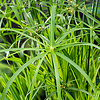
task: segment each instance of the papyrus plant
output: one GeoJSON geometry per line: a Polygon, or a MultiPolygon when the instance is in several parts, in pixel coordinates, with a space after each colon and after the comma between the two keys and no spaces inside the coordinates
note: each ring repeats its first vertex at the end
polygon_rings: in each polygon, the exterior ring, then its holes
{"type": "Polygon", "coordinates": [[[7,99],[8,100],[35,100],[37,99],[42,100],[41,96],[40,98],[41,91],[46,91],[44,92],[45,100],[77,100],[75,99],[84,100],[99,100],[99,85],[97,82],[97,75],[100,76],[99,74],[100,63],[99,59],[100,53],[99,39],[96,33],[96,30],[99,31],[100,22],[88,12],[88,9],[83,9],[85,4],[84,2],[80,3],[75,1],[71,2],[73,0],[68,0],[66,4],[62,1],[53,2],[50,0],[50,6],[48,1],[42,2],[38,1],[38,2],[33,1],[33,2],[29,1],[25,3],[20,0],[15,2],[18,4],[11,4],[15,1],[11,2],[9,8],[6,4],[6,10],[1,10],[2,18],[1,16],[0,26],[3,22],[4,17],[7,21],[4,27],[0,28],[1,35],[6,45],[5,47],[2,42],[0,45],[1,47],[0,53],[5,52],[7,56],[0,60],[6,59],[13,74],[11,77],[1,71],[0,72],[1,77],[0,78],[0,82],[4,88],[2,93],[1,91],[1,100],[7,99]],[[6,43],[4,36],[9,36],[12,41],[11,43],[6,43]],[[42,9],[41,6],[36,6],[37,3],[41,5],[45,4],[47,6],[42,9]],[[12,23],[12,22],[19,26],[19,28],[13,28],[12,23]],[[98,44],[96,45],[92,43],[94,43],[94,39],[96,39],[98,44]],[[13,64],[10,64],[9,61],[13,61],[13,64]],[[28,50],[28,54],[24,52],[28,50]],[[46,9],[47,12],[42,12],[46,9]],[[83,19],[86,18],[87,22],[83,19]],[[78,16],[75,16],[77,12],[78,16]],[[14,20],[16,16],[17,20],[14,20]],[[82,18],[80,17],[82,13],[82,18]],[[12,16],[12,12],[14,13],[12,16]],[[24,40],[24,42],[21,41],[24,40]],[[17,58],[16,55],[14,55],[17,54],[17,58]]]}

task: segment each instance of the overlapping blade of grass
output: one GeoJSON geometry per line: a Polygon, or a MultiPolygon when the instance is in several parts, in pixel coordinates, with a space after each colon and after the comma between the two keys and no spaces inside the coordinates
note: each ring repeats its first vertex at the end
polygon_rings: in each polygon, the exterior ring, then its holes
{"type": "MultiPolygon", "coordinates": [[[[20,77],[16,77],[15,81],[16,79],[16,83],[17,89],[14,89],[17,91],[18,88],[19,94],[22,94],[21,97],[22,98],[26,97],[25,96],[23,87],[24,85],[22,87],[23,78],[20,82],[21,75],[20,77]],[[22,82],[21,83],[21,81],[22,81],[22,82]]],[[[15,70],[12,66],[12,70],[14,74],[15,72],[15,70]]],[[[20,63],[19,65],[18,63],[19,66],[17,67],[21,67],[20,63]]]]}
{"type": "Polygon", "coordinates": [[[56,44],[60,44],[58,43],[62,42],[63,39],[69,34],[74,31],[83,30],[88,29],[90,28],[73,28],[71,29],[67,32],[63,33],[61,36],[57,38],[57,40],[56,44]]]}
{"type": "Polygon", "coordinates": [[[33,78],[32,81],[31,91],[29,99],[30,100],[32,99],[33,91],[36,78],[40,67],[44,59],[48,52],[46,52],[42,57],[38,65],[33,78]]]}
{"type": "Polygon", "coordinates": [[[72,94],[70,94],[66,91],[64,89],[64,93],[65,92],[67,97],[68,97],[69,100],[76,100],[70,95],[72,94]]]}
{"type": "Polygon", "coordinates": [[[10,86],[14,80],[22,70],[26,68],[28,65],[37,60],[40,58],[41,58],[46,54],[42,54],[40,55],[39,55],[31,59],[26,63],[19,68],[10,79],[7,83],[3,91],[2,97],[1,100],[5,100],[4,99],[6,96],[6,94],[10,86]]]}
{"type": "Polygon", "coordinates": [[[57,55],[62,58],[68,62],[72,65],[74,66],[72,67],[75,67],[86,79],[90,85],[96,95],[96,91],[97,93],[96,89],[93,84],[90,78],[85,72],[85,71],[81,69],[78,65],[69,58],[62,54],[58,52],[56,52],[57,55]]]}
{"type": "MultiPolygon", "coordinates": [[[[3,22],[4,17],[5,19],[6,14],[3,15],[2,13],[2,16],[0,20],[0,29],[3,22]]],[[[4,13],[3,10],[2,12],[4,13]]],[[[1,31],[0,34],[1,36],[1,31]]],[[[1,11],[0,10],[0,12],[1,12],[1,11]]]]}
{"type": "Polygon", "coordinates": [[[23,1],[21,0],[18,1],[20,2],[16,2],[21,6],[23,6],[23,1]]]}
{"type": "MultiPolygon", "coordinates": [[[[13,97],[12,98],[17,100],[20,100],[20,97],[19,98],[18,91],[15,89],[14,85],[11,86],[9,89],[9,92],[12,94],[13,97]]],[[[6,74],[4,75],[3,72],[0,70],[0,74],[4,80],[4,83],[1,83],[2,85],[5,88],[5,85],[6,85],[8,78],[7,78],[8,76],[6,74]],[[6,76],[5,76],[6,75],[6,76]]],[[[9,96],[7,98],[10,98],[9,96]]],[[[3,82],[3,80],[1,80],[3,82]]],[[[3,98],[3,100],[5,99],[3,98]]],[[[1,96],[1,97],[3,97],[1,96]]],[[[6,97],[6,96],[5,96],[6,97]]],[[[1,99],[1,98],[0,99],[1,99]]]]}
{"type": "Polygon", "coordinates": [[[21,19],[19,13],[17,9],[17,7],[13,6],[11,6],[12,9],[15,14],[15,16],[16,16],[19,23],[21,23],[21,19]]]}
{"type": "Polygon", "coordinates": [[[45,13],[39,9],[35,7],[31,7],[32,10],[32,8],[38,11],[47,19],[48,19],[45,13]]]}
{"type": "Polygon", "coordinates": [[[41,51],[46,49],[34,48],[13,48],[11,49],[4,49],[0,50],[0,52],[4,52],[11,51],[22,51],[29,50],[33,50],[36,51],[34,50],[41,51]]]}
{"type": "Polygon", "coordinates": [[[82,89],[71,87],[67,88],[66,89],[74,91],[79,91],[83,93],[87,94],[93,98],[95,98],[94,95],[93,95],[90,93],[82,89]]]}
{"type": "Polygon", "coordinates": [[[36,91],[32,97],[32,100],[33,100],[40,88],[42,87],[43,83],[45,83],[46,79],[51,75],[49,73],[48,75],[39,86],[36,91]]]}
{"type": "Polygon", "coordinates": [[[96,22],[96,23],[100,25],[100,21],[91,15],[85,10],[83,10],[79,9],[81,10],[77,10],[82,13],[92,20],[96,22]]]}
{"type": "Polygon", "coordinates": [[[44,99],[45,100],[47,100],[53,96],[57,91],[55,91],[53,92],[44,99]]]}
{"type": "Polygon", "coordinates": [[[30,27],[34,25],[34,22],[29,11],[28,13],[25,8],[23,8],[24,14],[25,19],[27,23],[30,27]]]}
{"type": "MultiPolygon", "coordinates": [[[[23,96],[24,94],[20,92],[24,92],[26,95],[27,89],[28,88],[30,87],[28,86],[32,87],[30,86],[31,80],[30,78],[35,74],[37,67],[38,66],[33,66],[35,65],[31,64],[27,67],[29,68],[27,68],[21,72],[26,76],[21,75],[21,74],[18,76],[17,76],[15,81],[13,82],[16,83],[17,86],[16,89],[17,87],[16,91],[18,89],[20,96],[21,97],[24,99],[26,98],[23,96]],[[20,83],[22,85],[23,84],[22,88],[21,86],[20,88],[20,83]],[[23,77],[22,78],[22,79],[19,78],[23,77]],[[27,88],[26,86],[27,83],[27,88]],[[29,70],[30,68],[30,72],[29,70]],[[27,73],[26,71],[27,69],[27,73]]],[[[42,87],[41,86],[45,81],[46,79],[46,84],[50,84],[51,86],[52,83],[49,78],[47,79],[48,78],[44,79],[44,75],[45,75],[43,71],[41,71],[41,68],[38,72],[36,79],[41,82],[42,82],[40,86],[36,88],[32,89],[33,91],[36,90],[37,92],[36,91],[33,97],[31,97],[35,100],[34,98],[36,94],[37,96],[37,94],[38,90],[42,87]]],[[[14,58],[16,57],[12,58],[8,58],[8,60],[13,61],[13,64],[15,62],[18,66],[20,69],[21,65],[19,64],[23,64],[23,63],[20,58],[14,58]]],[[[27,92],[26,99],[27,97],[27,96],[31,94],[31,91],[28,93],[27,92]]],[[[32,83],[34,83],[33,81],[32,83]]],[[[37,87],[37,84],[36,85],[37,87]]]]}
{"type": "Polygon", "coordinates": [[[1,28],[0,31],[4,30],[11,31],[18,33],[24,36],[37,42],[45,46],[47,46],[36,39],[22,32],[15,30],[11,29],[7,29],[1,28]]]}
{"type": "Polygon", "coordinates": [[[85,45],[94,47],[100,50],[100,47],[97,45],[90,43],[78,42],[74,43],[72,43],[64,44],[61,45],[61,44],[53,46],[56,48],[56,47],[60,47],[60,48],[56,50],[59,51],[68,47],[81,45],[85,45]]]}
{"type": "Polygon", "coordinates": [[[85,45],[94,47],[100,50],[100,47],[94,44],[90,43],[78,42],[74,43],[72,43],[64,44],[60,45],[59,43],[59,46],[58,45],[53,47],[57,47],[61,47],[60,48],[56,50],[59,51],[68,47],[81,45],[85,45]]]}
{"type": "Polygon", "coordinates": [[[55,72],[56,81],[57,87],[58,100],[62,100],[61,97],[61,93],[60,80],[59,73],[57,65],[56,56],[53,50],[52,53],[51,51],[53,61],[55,72]]]}

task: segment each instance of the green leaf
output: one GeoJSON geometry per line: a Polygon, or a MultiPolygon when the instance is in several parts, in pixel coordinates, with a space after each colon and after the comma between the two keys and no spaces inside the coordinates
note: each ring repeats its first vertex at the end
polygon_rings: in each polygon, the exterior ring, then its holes
{"type": "Polygon", "coordinates": [[[14,11],[15,15],[18,20],[19,23],[21,23],[21,19],[19,15],[19,13],[16,7],[15,6],[11,6],[12,10],[14,11]]]}
{"type": "Polygon", "coordinates": [[[0,52],[4,52],[11,51],[23,51],[28,50],[32,50],[35,51],[33,50],[41,51],[46,49],[33,48],[13,48],[11,49],[6,49],[0,50],[0,52]]]}
{"type": "Polygon", "coordinates": [[[57,65],[56,56],[54,52],[52,50],[52,57],[54,66],[55,72],[56,81],[57,87],[58,99],[58,100],[62,100],[61,97],[61,91],[60,82],[59,73],[57,65]]]}
{"type": "Polygon", "coordinates": [[[83,45],[92,46],[100,50],[100,47],[94,44],[90,43],[80,42],[77,42],[75,43],[62,44],[56,45],[53,47],[57,48],[55,47],[60,47],[60,48],[56,50],[58,51],[63,50],[63,49],[74,46],[78,46],[83,45]]]}
{"type": "Polygon", "coordinates": [[[87,16],[87,17],[91,19],[100,25],[100,21],[98,20],[87,12],[86,10],[80,10],[82,9],[78,10],[80,12],[87,16]]]}
{"type": "Polygon", "coordinates": [[[56,10],[56,6],[54,5],[52,6],[51,17],[51,21],[50,34],[50,46],[53,46],[54,44],[54,36],[55,24],[55,20],[56,10]]]}
{"type": "Polygon", "coordinates": [[[42,86],[43,84],[50,75],[48,75],[43,81],[37,89],[33,96],[32,95],[32,100],[33,100],[35,96],[39,90],[42,86]]]}
{"type": "Polygon", "coordinates": [[[52,94],[53,95],[57,92],[55,91],[53,92],[44,99],[44,100],[48,100],[51,96],[52,98],[52,94]]]}
{"type": "Polygon", "coordinates": [[[69,100],[75,100],[67,91],[63,90],[66,94],[69,100]]]}
{"type": "Polygon", "coordinates": [[[94,97],[94,96],[88,92],[82,89],[75,88],[73,87],[68,87],[70,88],[65,88],[69,90],[79,91],[86,94],[90,95],[93,99],[94,97]]]}

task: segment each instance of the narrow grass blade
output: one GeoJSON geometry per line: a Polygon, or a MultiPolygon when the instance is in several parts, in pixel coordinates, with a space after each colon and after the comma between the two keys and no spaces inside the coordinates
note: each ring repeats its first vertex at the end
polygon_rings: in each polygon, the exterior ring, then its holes
{"type": "Polygon", "coordinates": [[[62,100],[61,97],[61,91],[60,82],[59,73],[57,65],[56,56],[54,52],[52,50],[52,57],[54,66],[55,72],[56,81],[57,87],[58,100],[62,100]]]}
{"type": "Polygon", "coordinates": [[[30,100],[32,99],[33,91],[36,78],[40,67],[45,57],[48,52],[44,54],[41,59],[38,65],[33,78],[32,81],[31,93],[29,99],[30,100]]]}
{"type": "Polygon", "coordinates": [[[14,11],[15,15],[17,18],[19,22],[20,23],[21,23],[21,19],[19,15],[19,13],[16,7],[15,6],[11,6],[12,10],[14,11]]]}
{"type": "Polygon", "coordinates": [[[98,20],[87,12],[88,11],[81,10],[77,10],[80,12],[87,16],[87,17],[91,19],[100,25],[100,21],[98,20]]]}
{"type": "Polygon", "coordinates": [[[51,17],[51,21],[50,34],[50,46],[53,46],[54,44],[54,36],[55,24],[55,20],[56,10],[56,6],[54,4],[52,7],[51,17]]]}
{"type": "Polygon", "coordinates": [[[42,10],[35,8],[37,7],[30,7],[38,11],[47,19],[47,18],[46,14],[41,11],[42,10]]]}
{"type": "Polygon", "coordinates": [[[44,99],[45,100],[49,100],[50,96],[51,98],[52,96],[53,95],[57,92],[55,91],[53,92],[44,99]]]}
{"type": "Polygon", "coordinates": [[[94,96],[88,92],[82,89],[74,88],[75,87],[70,87],[65,89],[76,91],[79,91],[88,95],[92,97],[93,99],[94,97],[94,96]]]}
{"type": "Polygon", "coordinates": [[[34,50],[41,51],[46,49],[33,48],[13,48],[11,49],[4,49],[2,50],[1,48],[0,52],[4,52],[11,51],[21,51],[30,50],[34,50]]]}
{"type": "Polygon", "coordinates": [[[67,91],[63,90],[66,94],[69,100],[75,100],[67,91]]]}
{"type": "Polygon", "coordinates": [[[60,46],[56,45],[53,47],[60,47],[60,48],[56,50],[59,51],[69,47],[82,45],[92,46],[100,50],[100,47],[94,44],[90,43],[78,42],[74,43],[64,44],[60,45],[62,44],[58,45],[60,46]]]}

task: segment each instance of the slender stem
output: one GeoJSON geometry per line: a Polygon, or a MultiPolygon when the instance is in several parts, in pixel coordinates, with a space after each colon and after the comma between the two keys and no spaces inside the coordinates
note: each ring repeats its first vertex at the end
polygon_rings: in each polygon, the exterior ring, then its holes
{"type": "Polygon", "coordinates": [[[56,6],[54,5],[52,6],[51,17],[51,25],[50,29],[51,27],[50,32],[50,46],[53,46],[54,44],[54,35],[55,23],[55,18],[56,10],[56,6]]]}

